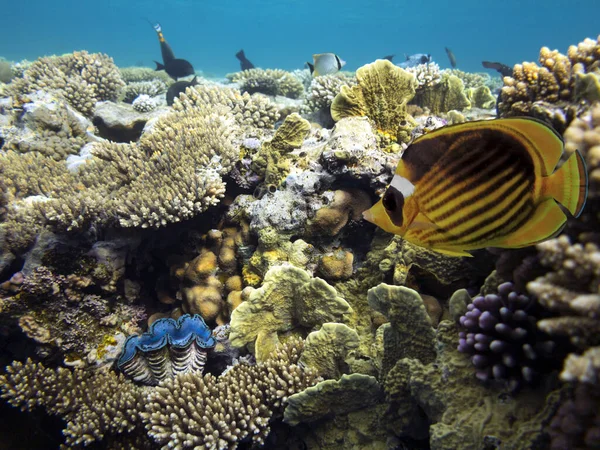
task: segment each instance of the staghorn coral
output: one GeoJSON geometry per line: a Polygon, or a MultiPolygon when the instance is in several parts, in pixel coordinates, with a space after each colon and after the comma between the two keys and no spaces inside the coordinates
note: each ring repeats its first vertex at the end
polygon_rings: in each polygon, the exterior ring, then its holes
{"type": "Polygon", "coordinates": [[[576,115],[578,101],[592,102],[597,100],[600,94],[597,70],[600,64],[600,35],[597,40],[586,39],[576,46],[570,46],[566,56],[545,46],[540,50],[539,64],[528,62],[515,65],[511,77],[505,77],[498,104],[498,114],[504,116],[531,115],[548,121],[561,133],[576,115]]]}
{"type": "Polygon", "coordinates": [[[122,88],[120,95],[125,103],[133,103],[134,100],[141,95],[146,95],[153,97],[163,94],[167,91],[168,86],[165,82],[158,79],[153,79],[149,81],[141,81],[131,82],[122,88]]]}
{"type": "Polygon", "coordinates": [[[328,322],[337,322],[352,311],[348,303],[337,295],[337,291],[320,278],[314,278],[306,271],[290,265],[282,265],[271,268],[266,274],[260,288],[245,288],[242,294],[244,301],[232,312],[230,340],[233,346],[242,347],[248,344],[254,344],[254,352],[258,361],[266,360],[280,341],[279,333],[288,332],[296,328],[310,328],[328,322]]]}
{"type": "Polygon", "coordinates": [[[410,141],[410,133],[416,124],[411,116],[407,113],[406,105],[414,97],[417,81],[413,75],[385,60],[377,60],[376,62],[363,66],[357,70],[356,75],[358,85],[351,87],[342,85],[341,92],[334,99],[331,106],[331,115],[336,122],[345,117],[362,116],[367,116],[374,124],[379,133],[394,141],[405,142],[410,141]]]}
{"type": "Polygon", "coordinates": [[[247,93],[241,94],[238,90],[231,88],[199,85],[190,87],[175,100],[173,107],[176,111],[191,111],[198,108],[212,108],[219,105],[225,106],[229,108],[239,126],[253,126],[258,128],[273,129],[275,122],[280,118],[276,106],[268,99],[259,95],[251,96],[247,93]]]}
{"type": "Polygon", "coordinates": [[[119,91],[124,83],[117,68],[112,59],[106,55],[98,53],[90,54],[86,50],[65,55],[39,58],[25,71],[22,78],[16,80],[11,86],[11,90],[20,97],[38,90],[55,90],[76,109],[87,116],[92,115],[96,101],[116,100],[119,91]]]}
{"type": "Polygon", "coordinates": [[[0,375],[0,389],[3,397],[12,405],[24,411],[30,411],[36,408],[44,408],[48,413],[64,418],[67,424],[63,431],[69,449],[84,446],[117,435],[128,433],[140,433],[143,429],[140,414],[144,407],[144,389],[136,386],[121,376],[117,376],[112,372],[103,373],[78,370],[73,371],[63,368],[53,369],[47,368],[28,359],[25,363],[15,362],[8,366],[6,375],[0,375]]]}
{"type": "Polygon", "coordinates": [[[266,69],[255,68],[227,75],[228,80],[240,84],[240,90],[250,94],[259,93],[270,95],[279,95],[291,98],[298,98],[304,93],[304,87],[301,81],[290,73],[280,69],[266,69]]]}
{"type": "Polygon", "coordinates": [[[471,304],[467,305],[467,311],[460,319],[460,323],[467,331],[460,333],[458,351],[472,356],[471,360],[476,369],[476,377],[482,381],[496,380],[509,382],[512,388],[518,388],[523,382],[528,383],[537,382],[541,375],[551,370],[560,356],[557,352],[557,345],[544,333],[536,329],[536,322],[541,312],[533,300],[515,291],[513,283],[507,282],[498,286],[498,294],[491,294],[474,298],[471,304]]]}
{"type": "Polygon", "coordinates": [[[211,375],[185,374],[163,383],[150,394],[143,417],[148,423],[148,434],[158,443],[179,448],[232,449],[236,449],[241,442],[249,440],[255,445],[263,445],[270,430],[269,422],[272,418],[281,416],[289,397],[320,381],[314,371],[300,366],[298,362],[302,349],[302,341],[293,341],[277,349],[271,359],[253,366],[239,364],[217,379],[211,375]]]}
{"type": "Polygon", "coordinates": [[[538,322],[538,327],[549,334],[568,337],[573,345],[583,349],[600,343],[600,251],[595,244],[572,244],[569,238],[564,235],[557,238],[541,243],[537,245],[540,263],[550,270],[547,274],[532,281],[527,284],[527,289],[538,298],[539,302],[545,307],[560,314],[560,316],[544,319],[538,322]]]}

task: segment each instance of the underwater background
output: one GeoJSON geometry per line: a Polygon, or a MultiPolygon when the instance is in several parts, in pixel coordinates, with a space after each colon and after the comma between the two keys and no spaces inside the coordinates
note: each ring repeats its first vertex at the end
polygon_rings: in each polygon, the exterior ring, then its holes
{"type": "Polygon", "coordinates": [[[62,54],[78,48],[110,54],[118,65],[150,65],[157,58],[152,29],[146,20],[160,22],[177,54],[184,54],[194,67],[209,76],[222,76],[238,68],[234,55],[241,47],[257,67],[276,67],[288,70],[302,68],[314,53],[335,52],[348,62],[347,69],[353,70],[379,57],[396,53],[396,62],[401,62],[403,54],[428,53],[443,67],[449,67],[443,47],[452,48],[461,70],[478,71],[482,60],[501,61],[509,65],[534,58],[541,45],[565,50],[569,43],[596,32],[600,3],[581,0],[557,0],[545,2],[509,0],[501,2],[484,2],[473,0],[454,2],[435,0],[420,2],[402,0],[362,1],[277,1],[109,1],[98,4],[70,0],[54,2],[27,0],[25,3],[4,1],[0,22],[5,38],[0,43],[0,55],[10,60],[33,59],[44,54],[62,54]]]}

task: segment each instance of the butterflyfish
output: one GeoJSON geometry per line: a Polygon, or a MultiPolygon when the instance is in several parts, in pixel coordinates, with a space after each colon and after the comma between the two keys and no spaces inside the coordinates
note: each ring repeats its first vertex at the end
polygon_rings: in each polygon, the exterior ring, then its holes
{"type": "Polygon", "coordinates": [[[313,64],[306,62],[309,68],[311,73],[314,77],[324,75],[333,74],[337,72],[347,63],[337,55],[333,53],[322,53],[320,54],[313,54],[313,64]]]}
{"type": "Polygon", "coordinates": [[[587,199],[588,181],[585,163],[579,151],[575,152],[557,169],[565,146],[562,139],[554,130],[538,120],[518,117],[465,123],[439,128],[416,139],[404,152],[389,186],[381,199],[370,209],[363,213],[364,218],[388,232],[403,236],[408,242],[452,256],[471,256],[468,251],[487,247],[516,248],[534,245],[557,235],[565,225],[567,217],[559,204],[573,216],[579,217],[587,199]]]}

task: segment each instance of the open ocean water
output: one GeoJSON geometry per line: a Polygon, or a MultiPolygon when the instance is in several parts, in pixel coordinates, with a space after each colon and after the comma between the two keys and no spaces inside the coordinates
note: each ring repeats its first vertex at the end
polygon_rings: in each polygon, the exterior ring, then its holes
{"type": "Polygon", "coordinates": [[[257,67],[292,70],[303,66],[313,53],[334,52],[348,62],[344,70],[353,70],[385,55],[396,54],[395,62],[401,62],[403,54],[428,53],[443,67],[450,67],[443,47],[451,48],[462,71],[480,71],[482,60],[500,61],[510,66],[521,61],[536,61],[540,47],[545,46],[565,52],[569,45],[597,35],[600,12],[600,1],[586,0],[523,1],[519,0],[491,1],[473,0],[453,1],[357,0],[335,1],[300,0],[148,1],[51,1],[33,0],[13,1],[3,0],[0,21],[4,37],[0,41],[0,56],[9,60],[34,59],[43,55],[66,53],[82,49],[110,54],[119,66],[136,65],[154,66],[152,60],[161,60],[154,30],[145,19],[161,23],[165,36],[177,56],[187,59],[207,76],[221,76],[240,69],[234,55],[241,47],[257,67]]]}

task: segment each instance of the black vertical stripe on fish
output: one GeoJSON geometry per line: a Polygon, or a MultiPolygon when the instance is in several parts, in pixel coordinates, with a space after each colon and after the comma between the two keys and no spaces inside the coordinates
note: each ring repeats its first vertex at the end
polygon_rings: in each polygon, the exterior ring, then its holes
{"type": "MultiPolygon", "coordinates": [[[[518,220],[521,215],[526,213],[528,219],[531,215],[533,209],[524,210],[522,207],[524,203],[532,200],[521,195],[529,187],[527,183],[523,183],[520,188],[512,193],[514,197],[510,202],[510,204],[503,207],[498,211],[482,220],[474,220],[483,212],[479,210],[473,211],[465,220],[474,224],[460,233],[453,233],[453,244],[460,245],[472,244],[493,238],[507,235],[515,222],[518,220]],[[490,225],[494,225],[490,230],[483,230],[490,225]]],[[[430,244],[438,244],[443,242],[432,240],[430,244]]],[[[495,206],[500,206],[501,202],[495,206]]]]}
{"type": "Polygon", "coordinates": [[[403,220],[404,196],[399,190],[392,186],[389,186],[384,195],[382,199],[383,205],[389,217],[393,224],[399,227],[403,226],[403,220]]]}
{"type": "Polygon", "coordinates": [[[485,183],[492,174],[506,164],[510,163],[510,155],[508,154],[497,156],[491,152],[484,157],[473,158],[469,160],[470,164],[466,164],[457,171],[453,173],[442,169],[439,174],[443,181],[439,184],[440,188],[436,189],[429,183],[430,188],[427,187],[427,183],[423,183],[423,191],[429,194],[425,197],[420,197],[420,204],[430,210],[440,207],[459,192],[465,189],[465,183],[468,190],[475,189],[481,184],[485,183]]]}
{"type": "Polygon", "coordinates": [[[337,69],[341,71],[342,65],[340,58],[339,59],[338,55],[334,55],[336,60],[337,65],[337,69]]]}

